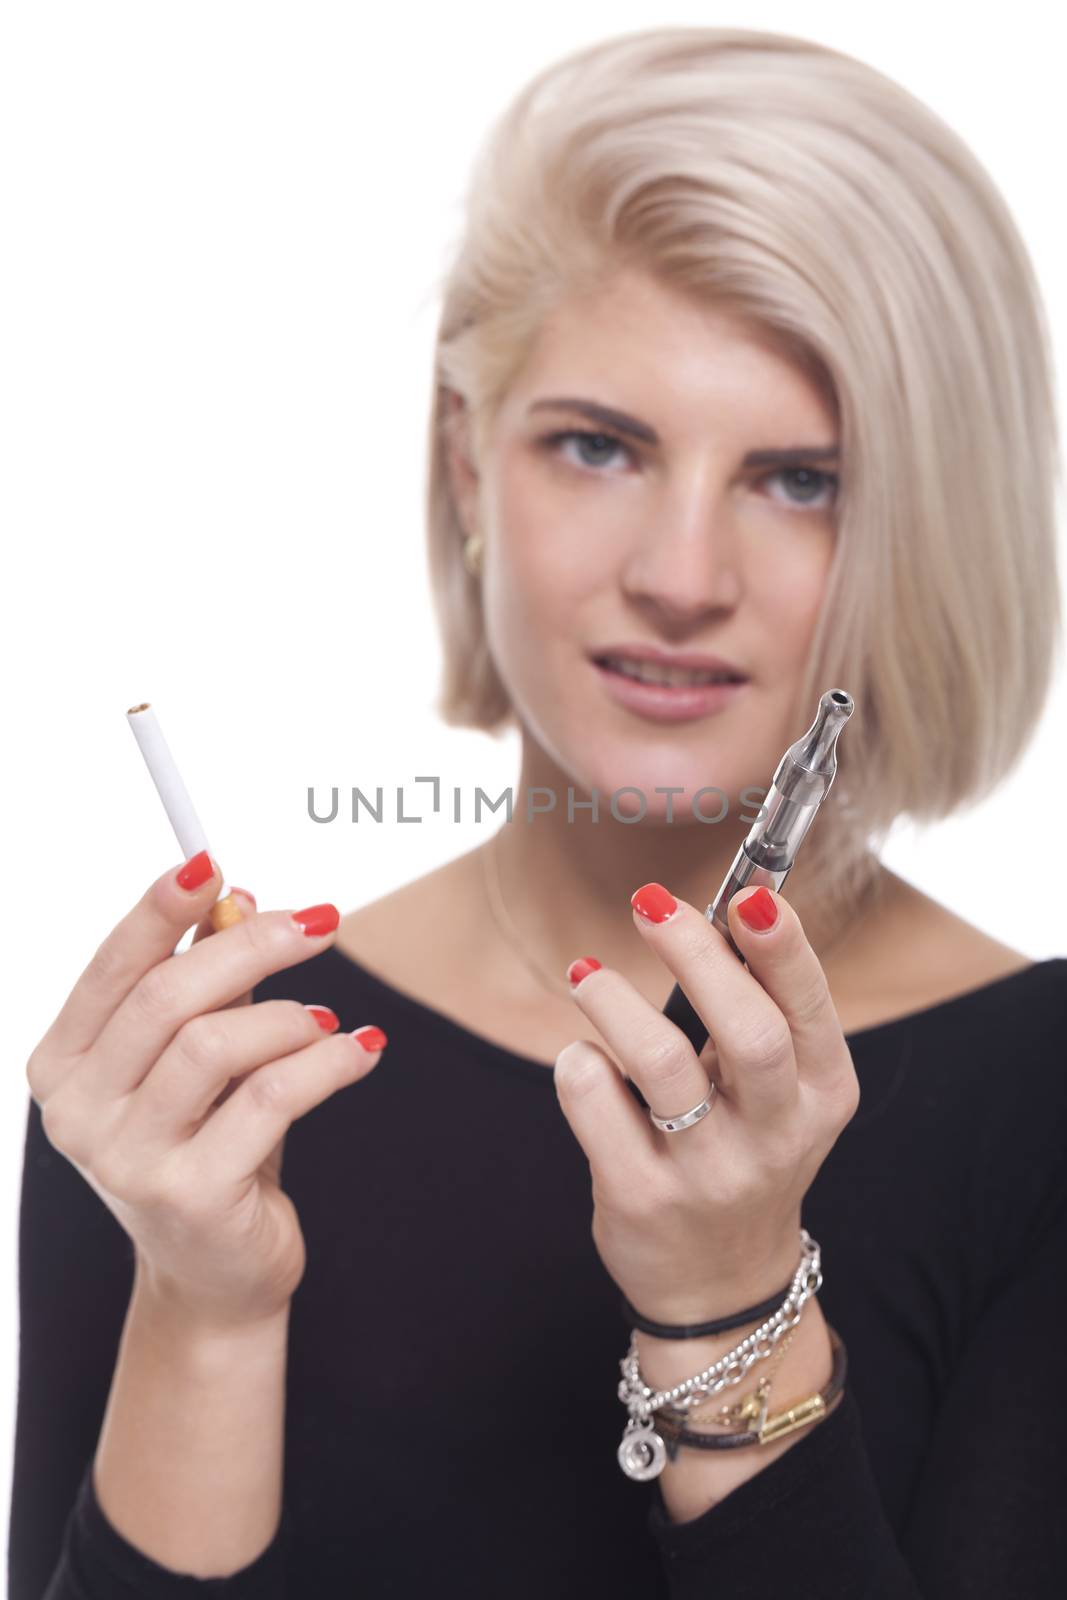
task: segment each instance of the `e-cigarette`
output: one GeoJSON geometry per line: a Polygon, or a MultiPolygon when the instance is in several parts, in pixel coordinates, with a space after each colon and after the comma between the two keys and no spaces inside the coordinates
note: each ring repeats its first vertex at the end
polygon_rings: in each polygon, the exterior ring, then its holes
{"type": "MultiPolygon", "coordinates": [[[[727,917],[728,903],[738,891],[750,885],[762,885],[779,891],[795,861],[797,852],[832,784],[837,769],[836,748],[839,735],[854,709],[854,701],[846,691],[836,688],[822,694],[814,723],[783,755],[756,820],[742,844],[714,900],[706,908],[705,915],[721,933],[742,964],[745,960],[730,932],[727,917]]],[[[662,1012],[683,1031],[698,1054],[708,1039],[707,1029],[680,986],[675,984],[662,1012]]]]}

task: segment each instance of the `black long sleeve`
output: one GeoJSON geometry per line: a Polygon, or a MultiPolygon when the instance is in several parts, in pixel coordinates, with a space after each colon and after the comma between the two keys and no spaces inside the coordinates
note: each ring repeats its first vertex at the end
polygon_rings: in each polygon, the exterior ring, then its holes
{"type": "Polygon", "coordinates": [[[1014,1600],[1064,1593],[1067,1586],[1067,1535],[1055,1503],[1067,1479],[1067,1385],[1059,1384],[1049,1359],[1064,1312],[1067,1265],[1067,1209],[982,1315],[937,1412],[911,1507],[898,1537],[881,1504],[854,1392],[848,1386],[839,1409],[763,1472],[742,1485],[706,1514],[680,1526],[670,1525],[660,1499],[649,1516],[676,1600],[706,1598],[711,1571],[728,1571],[730,1600],[761,1600],[774,1594],[781,1579],[785,1528],[805,1530],[805,1543],[794,1553],[814,1570],[790,1592],[850,1600],[857,1595],[877,1600],[952,1600],[986,1596],[1014,1600]]]}
{"type": "Polygon", "coordinates": [[[19,1380],[8,1554],[8,1600],[182,1600],[186,1596],[226,1595],[226,1600],[288,1600],[282,1560],[290,1526],[285,1510],[276,1538],[254,1563],[224,1580],[199,1580],[158,1565],[124,1539],[105,1517],[94,1492],[92,1466],[133,1283],[133,1249],[125,1233],[71,1164],[46,1139],[37,1105],[28,1099],[19,1235],[19,1380]]]}
{"type": "Polygon", "coordinates": [[[850,1036],[862,1101],[807,1193],[802,1219],[823,1250],[822,1310],[848,1345],[848,1385],[840,1408],[704,1515],[678,1526],[666,1519],[658,1486],[627,1481],[614,1459],[626,1416],[614,1393],[628,1332],[592,1242],[589,1168],[557,1106],[549,1064],[504,1050],[332,949],[260,986],[256,999],[285,995],[331,1005],[347,1028],[378,1022],[391,1040],[377,1070],[299,1120],[288,1134],[283,1179],[302,1221],[309,1261],[289,1318],[283,1528],[259,1562],[226,1579],[197,1580],[149,1563],[105,1522],[89,1477],[133,1279],[130,1242],[77,1172],[49,1146],[30,1102],[21,1200],[19,1385],[8,1563],[10,1600],[172,1600],[206,1594],[237,1600],[304,1600],[305,1596],[419,1597],[457,1586],[474,1598],[755,1596],[1046,1599],[1067,1592],[1067,1543],[1057,1497],[1064,1481],[1066,1400],[1055,1363],[1067,1265],[1067,959],[1048,960],[943,1004],[850,1036]]]}
{"type": "Polygon", "coordinates": [[[183,1600],[187,1596],[224,1596],[226,1600],[285,1600],[284,1550],[291,1530],[285,1513],[275,1538],[254,1562],[227,1578],[199,1579],[164,1568],[131,1545],[107,1520],[94,1493],[91,1465],[86,1468],[76,1496],[73,1512],[66,1525],[60,1560],[43,1600],[150,1600],[183,1600]]]}

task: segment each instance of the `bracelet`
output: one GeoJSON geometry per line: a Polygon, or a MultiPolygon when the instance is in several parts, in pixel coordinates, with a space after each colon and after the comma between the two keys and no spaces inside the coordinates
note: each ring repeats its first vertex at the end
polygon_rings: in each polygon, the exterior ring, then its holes
{"type": "Polygon", "coordinates": [[[661,1339],[682,1340],[711,1336],[761,1319],[773,1312],[779,1306],[789,1290],[791,1284],[786,1284],[776,1293],[763,1302],[744,1311],[715,1320],[693,1325],[671,1325],[659,1323],[645,1317],[634,1308],[623,1295],[621,1302],[621,1310],[625,1320],[640,1331],[661,1339]]]}
{"type": "MultiPolygon", "coordinates": [[[[616,1456],[623,1473],[637,1481],[645,1481],[661,1474],[668,1456],[665,1443],[653,1424],[652,1414],[664,1407],[684,1414],[728,1385],[740,1384],[751,1365],[774,1355],[781,1338],[797,1325],[804,1303],[822,1287],[821,1248],[802,1227],[802,1257],[785,1299],[776,1312],[706,1370],[666,1390],[654,1391],[645,1383],[640,1372],[635,1333],[631,1333],[630,1348],[619,1365],[622,1376],[617,1395],[630,1414],[616,1456]]],[[[759,1440],[759,1435],[733,1435],[728,1444],[759,1440]]]]}
{"type": "Polygon", "coordinates": [[[737,1402],[719,1407],[716,1411],[695,1408],[690,1419],[685,1412],[669,1406],[663,1408],[663,1415],[683,1425],[689,1419],[692,1423],[711,1424],[735,1431],[741,1430],[755,1419],[762,1419],[764,1402],[768,1403],[775,1379],[774,1368],[780,1365],[796,1331],[795,1327],[783,1336],[774,1355],[768,1363],[768,1370],[759,1377],[754,1390],[737,1402]]]}
{"type": "Polygon", "coordinates": [[[801,1427],[824,1420],[835,1410],[842,1400],[847,1366],[847,1351],[843,1341],[829,1322],[827,1326],[834,1354],[831,1376],[824,1388],[812,1395],[796,1402],[773,1416],[767,1416],[767,1401],[764,1397],[759,1423],[754,1431],[729,1434],[706,1434],[695,1432],[668,1418],[660,1418],[656,1431],[662,1438],[668,1459],[674,1461],[681,1445],[704,1450],[716,1450],[737,1448],[755,1444],[764,1445],[772,1443],[801,1427]]]}

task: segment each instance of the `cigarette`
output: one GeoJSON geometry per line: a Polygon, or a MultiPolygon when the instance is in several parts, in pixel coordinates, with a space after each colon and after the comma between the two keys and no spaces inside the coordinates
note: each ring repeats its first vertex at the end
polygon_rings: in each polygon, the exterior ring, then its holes
{"type": "MultiPolygon", "coordinates": [[[[202,851],[210,851],[206,835],[151,705],[144,703],[131,707],[126,713],[128,721],[186,860],[202,851]]],[[[208,914],[213,927],[217,930],[243,920],[243,913],[224,882],[220,895],[208,914]]]]}

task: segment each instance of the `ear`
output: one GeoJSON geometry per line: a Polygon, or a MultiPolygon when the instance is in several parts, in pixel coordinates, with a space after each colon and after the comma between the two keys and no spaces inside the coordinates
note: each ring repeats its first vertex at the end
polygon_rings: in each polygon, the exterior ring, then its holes
{"type": "Polygon", "coordinates": [[[446,462],[452,494],[465,535],[469,536],[477,530],[478,514],[479,476],[475,465],[471,431],[471,417],[465,397],[454,390],[443,388],[442,393],[443,436],[446,462]]]}

